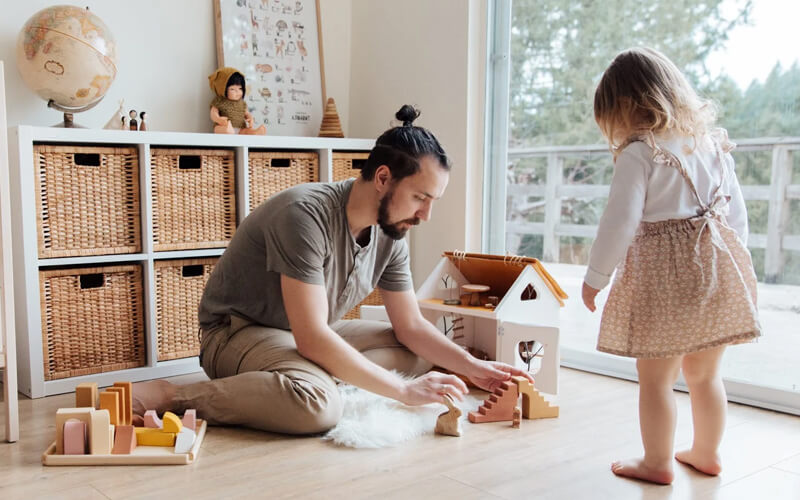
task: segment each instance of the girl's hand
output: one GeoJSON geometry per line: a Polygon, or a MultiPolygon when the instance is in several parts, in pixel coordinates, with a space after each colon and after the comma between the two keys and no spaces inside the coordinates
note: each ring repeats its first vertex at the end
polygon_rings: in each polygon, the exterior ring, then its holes
{"type": "Polygon", "coordinates": [[[590,286],[584,281],[582,288],[582,298],[585,305],[590,311],[594,312],[596,310],[595,301],[595,297],[600,291],[590,286]]]}

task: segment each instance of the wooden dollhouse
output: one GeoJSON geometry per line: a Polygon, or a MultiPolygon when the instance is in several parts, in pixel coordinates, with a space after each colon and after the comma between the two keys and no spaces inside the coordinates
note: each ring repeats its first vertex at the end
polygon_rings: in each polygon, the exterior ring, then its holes
{"type": "Polygon", "coordinates": [[[500,256],[459,252],[445,252],[444,256],[417,292],[420,309],[427,320],[442,327],[447,336],[463,346],[484,352],[489,358],[529,370],[533,361],[541,362],[539,370],[534,373],[537,390],[556,395],[558,391],[559,345],[559,308],[563,306],[567,295],[537,259],[517,256],[500,256]],[[485,285],[480,287],[464,285],[485,285]]]}

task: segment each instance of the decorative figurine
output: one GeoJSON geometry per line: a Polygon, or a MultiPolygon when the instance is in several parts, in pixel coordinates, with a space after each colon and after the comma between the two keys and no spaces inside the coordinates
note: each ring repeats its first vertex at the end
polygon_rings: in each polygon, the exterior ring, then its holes
{"type": "Polygon", "coordinates": [[[129,113],[129,130],[134,131],[138,130],[137,112],[134,110],[130,110],[129,113]]]}
{"type": "Polygon", "coordinates": [[[110,118],[103,128],[106,129],[116,130],[125,129],[126,124],[124,118],[124,100],[119,100],[119,107],[114,116],[110,118]]]}
{"type": "Polygon", "coordinates": [[[139,114],[139,131],[146,131],[147,127],[145,121],[145,111],[140,111],[139,114]]]}
{"type": "Polygon", "coordinates": [[[246,92],[245,80],[241,72],[231,67],[222,67],[208,77],[210,87],[217,95],[211,103],[210,116],[215,125],[214,133],[258,135],[266,135],[266,129],[263,124],[254,130],[254,117],[248,112],[246,103],[244,99],[246,92]]]}

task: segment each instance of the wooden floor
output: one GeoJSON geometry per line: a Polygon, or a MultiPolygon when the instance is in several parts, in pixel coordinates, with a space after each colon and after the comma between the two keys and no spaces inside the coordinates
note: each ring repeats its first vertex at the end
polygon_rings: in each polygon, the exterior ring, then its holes
{"type": "MultiPolygon", "coordinates": [[[[17,444],[0,443],[0,499],[61,498],[286,498],[438,498],[633,499],[755,499],[759,500],[800,499],[800,418],[732,404],[722,450],[724,470],[720,477],[707,477],[676,464],[676,480],[672,486],[657,486],[615,477],[608,471],[611,460],[640,454],[637,412],[637,384],[562,368],[560,405],[562,415],[557,419],[523,422],[520,430],[511,429],[506,423],[467,424],[463,438],[430,436],[396,448],[373,450],[338,448],[315,437],[295,438],[232,428],[209,427],[198,461],[190,466],[72,467],[41,467],[40,455],[54,437],[54,410],[72,404],[72,394],[20,401],[21,437],[17,444]]],[[[677,392],[679,416],[676,444],[683,447],[692,440],[688,396],[677,392]]]]}

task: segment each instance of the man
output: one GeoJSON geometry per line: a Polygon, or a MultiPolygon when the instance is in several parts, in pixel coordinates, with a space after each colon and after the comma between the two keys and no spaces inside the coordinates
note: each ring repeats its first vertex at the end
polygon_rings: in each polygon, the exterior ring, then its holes
{"type": "Polygon", "coordinates": [[[456,376],[432,372],[409,381],[392,374],[391,369],[415,375],[426,373],[434,363],[469,377],[475,384],[490,391],[512,375],[528,375],[509,365],[476,359],[455,344],[421,316],[412,286],[407,245],[403,238],[409,228],[430,218],[433,202],[442,196],[449,179],[449,161],[437,139],[426,129],[412,125],[419,112],[406,105],[395,115],[404,125],[389,129],[378,139],[358,179],[332,183],[305,184],[285,190],[260,205],[241,224],[206,286],[199,313],[202,332],[201,365],[212,380],[182,387],[160,380],[134,386],[136,412],[194,409],[211,424],[240,425],[275,432],[295,434],[319,433],[335,426],[343,409],[333,376],[369,391],[412,405],[440,402],[445,394],[461,400],[468,387],[456,376]],[[380,288],[391,325],[381,322],[338,320],[376,287],[380,288]]]}

